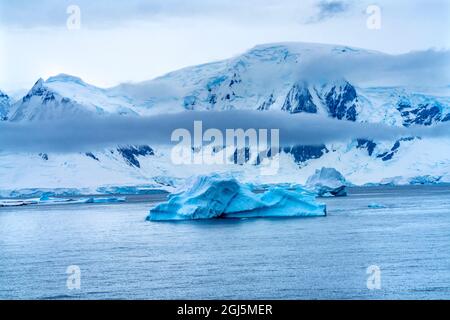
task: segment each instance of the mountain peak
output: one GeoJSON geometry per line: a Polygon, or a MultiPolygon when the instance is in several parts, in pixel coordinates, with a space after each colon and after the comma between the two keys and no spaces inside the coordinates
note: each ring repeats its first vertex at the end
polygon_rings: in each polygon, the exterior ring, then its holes
{"type": "Polygon", "coordinates": [[[39,78],[35,83],[33,86],[33,88],[36,87],[42,87],[44,83],[44,80],[41,78],[39,78]]]}
{"type": "Polygon", "coordinates": [[[8,99],[9,98],[7,94],[0,90],[0,99],[8,99]]]}
{"type": "Polygon", "coordinates": [[[29,92],[28,95],[30,94],[34,94],[38,92],[42,92],[45,89],[44,84],[44,80],[41,78],[39,78],[35,83],[29,92]]]}

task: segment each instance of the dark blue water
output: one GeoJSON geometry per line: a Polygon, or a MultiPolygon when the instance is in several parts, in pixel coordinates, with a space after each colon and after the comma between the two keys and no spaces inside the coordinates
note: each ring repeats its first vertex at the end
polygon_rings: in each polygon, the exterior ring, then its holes
{"type": "Polygon", "coordinates": [[[450,187],[384,187],[352,189],[349,197],[326,200],[329,216],[322,218],[222,220],[165,223],[144,221],[151,204],[151,199],[137,198],[131,203],[103,205],[73,205],[38,207],[0,208],[0,299],[103,299],[107,298],[130,299],[138,298],[151,299],[356,299],[450,299],[450,187]],[[368,290],[366,268],[375,264],[381,269],[381,290],[368,290]],[[68,265],[78,265],[81,271],[81,289],[69,290],[66,285],[68,265]],[[368,205],[375,202],[388,207],[383,209],[368,209],[368,205]]]}

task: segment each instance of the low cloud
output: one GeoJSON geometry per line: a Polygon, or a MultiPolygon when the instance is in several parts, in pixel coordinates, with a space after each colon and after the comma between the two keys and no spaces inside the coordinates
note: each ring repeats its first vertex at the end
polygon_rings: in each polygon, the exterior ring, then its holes
{"type": "Polygon", "coordinates": [[[170,139],[173,130],[180,128],[189,129],[192,133],[194,121],[203,121],[203,132],[209,128],[215,128],[224,131],[228,129],[279,129],[281,145],[285,146],[298,144],[307,145],[315,145],[333,142],[345,142],[359,138],[394,141],[401,137],[415,136],[426,137],[450,137],[450,126],[446,123],[431,127],[413,127],[409,128],[388,126],[380,124],[357,123],[332,119],[316,115],[301,114],[293,115],[284,112],[232,111],[220,112],[188,112],[148,117],[131,117],[119,116],[92,118],[80,118],[75,120],[54,122],[30,122],[24,123],[0,122],[0,152],[85,152],[105,149],[127,144],[144,144],[152,146],[161,145],[173,145],[170,139]]]}
{"type": "Polygon", "coordinates": [[[397,55],[384,54],[379,52],[361,51],[345,47],[334,55],[329,55],[323,56],[317,55],[299,66],[297,73],[301,79],[312,82],[317,81],[327,81],[334,78],[344,78],[359,86],[433,86],[444,86],[450,84],[450,50],[432,50],[418,51],[397,55]]]}

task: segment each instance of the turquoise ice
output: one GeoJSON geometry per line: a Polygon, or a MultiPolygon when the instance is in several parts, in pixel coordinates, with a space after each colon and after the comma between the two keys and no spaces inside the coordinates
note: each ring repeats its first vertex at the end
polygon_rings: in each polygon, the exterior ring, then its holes
{"type": "Polygon", "coordinates": [[[278,187],[270,187],[262,193],[254,193],[249,185],[242,184],[232,177],[223,177],[219,175],[199,176],[191,186],[184,191],[170,196],[167,202],[160,204],[151,210],[146,220],[179,220],[225,218],[272,217],[326,216],[326,205],[316,202],[315,194],[300,187],[289,189],[278,187]]]}

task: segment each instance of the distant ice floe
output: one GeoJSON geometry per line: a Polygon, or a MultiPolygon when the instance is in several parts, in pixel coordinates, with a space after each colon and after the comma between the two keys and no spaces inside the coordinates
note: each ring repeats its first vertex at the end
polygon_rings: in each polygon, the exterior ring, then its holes
{"type": "Polygon", "coordinates": [[[32,199],[16,200],[6,199],[4,200],[0,200],[0,207],[15,207],[29,205],[33,204],[37,204],[39,203],[39,199],[32,199]]]}
{"type": "Polygon", "coordinates": [[[388,207],[382,204],[376,203],[372,203],[368,205],[368,208],[373,209],[383,209],[388,207]]]}
{"type": "Polygon", "coordinates": [[[0,189],[0,198],[11,199],[19,199],[38,198],[47,195],[55,197],[63,197],[65,198],[80,197],[84,195],[93,195],[97,196],[108,195],[146,195],[173,192],[175,189],[175,184],[181,185],[182,179],[168,177],[164,177],[166,181],[170,181],[172,185],[158,177],[152,179],[159,182],[158,183],[129,185],[110,185],[94,187],[66,188],[28,188],[6,189],[0,189]]]}
{"type": "Polygon", "coordinates": [[[346,188],[349,183],[346,180],[340,172],[333,168],[323,168],[319,170],[316,170],[314,174],[308,178],[306,184],[307,188],[311,189],[318,193],[319,196],[324,197],[331,197],[335,196],[338,197],[347,196],[347,192],[346,188]]]}
{"type": "Polygon", "coordinates": [[[71,204],[82,204],[105,203],[112,203],[125,202],[127,198],[123,197],[97,197],[75,198],[63,198],[51,197],[44,194],[41,198],[29,199],[19,199],[9,200],[11,199],[0,200],[0,207],[13,207],[29,205],[48,205],[71,204]]]}
{"type": "Polygon", "coordinates": [[[110,203],[125,202],[127,198],[123,197],[97,197],[77,198],[73,198],[75,199],[69,198],[68,199],[62,198],[50,197],[43,195],[39,200],[39,204],[74,204],[97,203],[110,203]]]}
{"type": "Polygon", "coordinates": [[[300,187],[289,189],[278,187],[271,187],[259,193],[252,191],[254,186],[240,183],[232,177],[226,177],[215,174],[210,176],[198,176],[191,185],[179,193],[170,195],[168,201],[157,206],[150,210],[147,220],[155,221],[170,220],[181,220],[223,218],[275,217],[326,216],[326,205],[316,202],[315,194],[300,187]]]}

